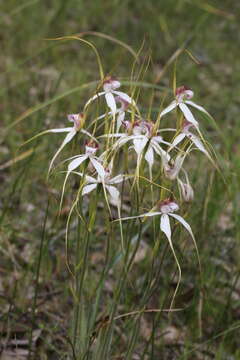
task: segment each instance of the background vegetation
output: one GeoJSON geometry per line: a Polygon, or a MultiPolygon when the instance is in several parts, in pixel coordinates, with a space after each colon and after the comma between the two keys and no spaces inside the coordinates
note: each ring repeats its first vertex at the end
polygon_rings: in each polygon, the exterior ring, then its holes
{"type": "MultiPolygon", "coordinates": [[[[158,85],[151,111],[158,111],[165,89],[171,89],[175,65],[178,85],[186,84],[196,92],[196,102],[200,103],[213,115],[220,130],[203,120],[202,126],[209,140],[217,152],[223,177],[199,156],[191,166],[196,196],[188,217],[197,239],[202,261],[204,286],[201,290],[197,277],[197,266],[193,256],[182,256],[183,280],[175,306],[184,310],[171,316],[148,314],[139,320],[140,335],[131,355],[127,355],[125,346],[133,321],[115,326],[120,340],[113,344],[113,359],[240,359],[239,342],[240,311],[239,222],[239,172],[240,158],[239,138],[240,134],[239,113],[240,74],[239,69],[239,30],[240,4],[233,0],[194,0],[141,0],[83,1],[79,0],[25,1],[8,0],[1,3],[0,13],[1,35],[0,75],[1,115],[0,149],[1,209],[0,319],[2,359],[26,359],[29,355],[29,337],[37,359],[63,359],[71,356],[70,334],[73,299],[71,292],[71,278],[65,264],[64,235],[67,215],[72,201],[72,192],[66,197],[61,216],[57,215],[62,179],[57,173],[48,183],[46,179],[48,163],[59,143],[59,137],[47,136],[19,149],[23,142],[41,130],[66,124],[66,114],[78,112],[94,90],[94,86],[82,90],[79,86],[99,79],[95,56],[88,47],[76,41],[54,42],[45,39],[87,31],[101,32],[125,42],[137,52],[143,44],[140,60],[143,65],[150,56],[150,64],[141,81],[158,85]],[[177,61],[168,62],[178,49],[180,54],[177,61]],[[200,317],[202,324],[202,335],[198,332],[200,317]],[[190,53],[180,51],[186,47],[190,53]]],[[[93,41],[100,53],[105,71],[125,80],[130,77],[134,58],[124,48],[105,39],[86,34],[85,39],[93,41]]],[[[138,284],[151,264],[148,254],[148,238],[144,237],[136,262],[136,267],[131,276],[131,282],[138,284]]],[[[91,248],[89,260],[92,274],[98,273],[104,262],[101,227],[91,248]]],[[[159,281],[151,300],[151,308],[158,307],[160,298],[164,297],[176,283],[166,271],[159,281]]],[[[143,295],[130,287],[129,291],[125,290],[121,313],[132,311],[143,295]]],[[[147,107],[152,96],[152,89],[144,87],[140,94],[143,105],[147,107]]],[[[114,270],[105,290],[110,298],[114,281],[114,270]]]]}

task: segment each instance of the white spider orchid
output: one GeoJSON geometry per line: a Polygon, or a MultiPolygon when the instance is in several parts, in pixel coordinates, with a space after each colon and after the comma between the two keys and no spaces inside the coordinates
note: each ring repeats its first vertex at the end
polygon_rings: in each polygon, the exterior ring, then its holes
{"type": "Polygon", "coordinates": [[[208,112],[201,106],[198,105],[192,101],[189,100],[194,96],[194,92],[188,88],[184,86],[182,86],[176,89],[175,97],[175,100],[160,113],[161,117],[173,110],[177,107],[181,110],[188,122],[192,123],[197,129],[199,125],[198,122],[193,115],[191,111],[187,105],[189,105],[210,116],[208,112]]]}
{"type": "Polygon", "coordinates": [[[174,201],[170,199],[166,199],[160,202],[156,207],[160,211],[151,211],[141,215],[137,216],[127,217],[119,219],[119,221],[129,220],[139,218],[151,217],[156,216],[160,216],[160,229],[166,236],[168,241],[174,257],[178,268],[179,274],[179,279],[171,303],[170,308],[172,307],[181,279],[181,268],[179,263],[173,246],[171,233],[172,234],[170,222],[170,217],[175,219],[182,224],[184,228],[188,231],[192,239],[197,252],[198,260],[199,262],[199,255],[197,246],[195,238],[191,228],[189,224],[179,215],[173,212],[180,210],[178,204],[174,201]]]}
{"type": "Polygon", "coordinates": [[[154,153],[158,154],[162,159],[165,162],[169,161],[170,157],[165,150],[161,149],[160,143],[164,144],[171,145],[171,144],[163,140],[164,139],[160,136],[155,135],[154,124],[150,122],[144,121],[135,121],[132,126],[130,121],[126,121],[122,123],[128,131],[128,133],[118,133],[105,135],[108,137],[118,137],[119,139],[115,142],[113,146],[113,150],[118,149],[124,145],[129,141],[133,141],[133,147],[136,152],[138,156],[138,162],[140,161],[141,157],[145,150],[146,150],[144,157],[148,164],[151,172],[152,167],[154,163],[154,153]],[[132,135],[128,135],[130,131],[132,135]]]}
{"type": "Polygon", "coordinates": [[[67,172],[70,173],[76,169],[78,167],[85,161],[89,159],[92,165],[95,169],[97,173],[100,177],[104,177],[105,176],[105,172],[104,167],[103,167],[99,158],[95,156],[96,151],[97,153],[98,147],[99,147],[97,143],[91,140],[85,144],[85,154],[77,155],[66,160],[69,160],[74,159],[69,163],[67,172]]]}
{"type": "MultiPolygon", "coordinates": [[[[110,198],[118,207],[120,204],[120,193],[119,191],[114,185],[118,184],[124,181],[124,180],[128,177],[120,174],[114,177],[111,177],[111,172],[109,168],[108,168],[104,170],[104,176],[99,176],[96,178],[86,175],[85,177],[86,185],[83,186],[82,193],[83,196],[90,193],[91,192],[96,189],[98,184],[102,184],[103,188],[107,190],[110,196],[110,198]]],[[[83,176],[83,174],[81,173],[75,173],[81,176],[83,176]]]]}
{"type": "Polygon", "coordinates": [[[103,83],[103,90],[105,91],[98,93],[88,100],[86,104],[85,105],[85,109],[87,108],[90,103],[99,97],[104,95],[107,104],[110,109],[114,117],[117,112],[116,99],[114,96],[115,95],[119,97],[128,103],[136,107],[136,104],[134,100],[129,96],[125,93],[120,91],[116,91],[121,85],[121,83],[117,80],[112,77],[108,76],[103,83]]]}
{"type": "Polygon", "coordinates": [[[154,124],[152,122],[142,121],[136,121],[133,127],[133,134],[137,137],[133,139],[133,146],[139,158],[140,158],[146,148],[146,150],[144,157],[148,164],[151,171],[154,161],[154,153],[159,154],[163,161],[168,161],[170,158],[166,151],[163,150],[159,144],[161,143],[169,145],[169,142],[164,141],[162,137],[155,134],[154,124]],[[147,150],[146,147],[147,145],[147,150]]]}
{"type": "Polygon", "coordinates": [[[195,126],[192,123],[186,120],[184,123],[181,131],[176,137],[173,141],[168,151],[170,151],[186,138],[188,138],[197,148],[199,150],[205,154],[210,160],[211,158],[208,152],[205,148],[202,142],[199,138],[199,137],[189,131],[190,128],[195,126]]]}
{"type": "Polygon", "coordinates": [[[98,157],[94,156],[98,149],[98,144],[91,140],[85,145],[85,154],[77,155],[70,158],[65,161],[72,160],[69,164],[63,186],[61,199],[60,204],[60,208],[61,208],[67,180],[70,174],[78,167],[83,163],[88,160],[96,171],[98,175],[100,178],[104,178],[105,174],[105,172],[104,168],[101,163],[101,161],[98,157]]]}
{"type": "Polygon", "coordinates": [[[68,115],[68,120],[72,122],[73,122],[73,127],[71,127],[61,128],[48,130],[47,132],[58,133],[67,133],[67,134],[61,145],[53,157],[50,163],[48,171],[48,175],[51,170],[54,162],[56,158],[65,146],[67,144],[68,144],[79,131],[91,137],[93,137],[88,132],[82,129],[82,127],[84,124],[85,120],[85,116],[82,112],[78,114],[72,114],[68,115]]]}
{"type": "Polygon", "coordinates": [[[178,204],[174,201],[168,198],[159,203],[157,206],[158,209],[159,207],[159,211],[151,211],[141,215],[123,218],[120,220],[127,220],[131,219],[149,217],[161,215],[160,229],[164,233],[169,241],[169,242],[172,247],[171,233],[170,220],[169,216],[174,218],[182,224],[189,233],[194,241],[195,243],[195,239],[192,231],[190,226],[180,215],[174,214],[174,212],[179,210],[179,208],[178,204]]]}

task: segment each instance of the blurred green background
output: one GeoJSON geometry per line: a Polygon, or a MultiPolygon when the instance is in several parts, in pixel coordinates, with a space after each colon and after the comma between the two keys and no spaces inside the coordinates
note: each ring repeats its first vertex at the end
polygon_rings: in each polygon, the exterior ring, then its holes
{"type": "MultiPolygon", "coordinates": [[[[27,147],[19,148],[22,143],[39,131],[65,125],[67,114],[81,111],[82,107],[95,88],[74,89],[85,83],[100,80],[95,55],[87,46],[77,41],[54,42],[47,39],[88,31],[104,33],[129,44],[137,53],[143,44],[140,56],[142,65],[150,55],[151,61],[142,81],[159,85],[163,90],[156,90],[153,107],[158,109],[165,89],[172,88],[174,68],[176,66],[177,85],[186,85],[195,91],[196,101],[205,107],[213,116],[220,131],[216,131],[215,127],[203,121],[203,129],[216,151],[224,178],[202,160],[196,160],[193,177],[197,194],[191,216],[191,222],[199,242],[204,272],[206,300],[203,305],[203,335],[201,339],[193,336],[197,316],[194,309],[175,321],[175,326],[188,335],[181,340],[189,351],[199,345],[199,349],[183,359],[240,359],[238,330],[231,330],[240,324],[239,213],[239,180],[240,150],[239,146],[240,126],[239,118],[240,70],[239,30],[240,4],[237,0],[194,0],[141,0],[83,1],[79,0],[25,1],[8,0],[0,2],[1,49],[0,60],[1,131],[0,135],[1,225],[1,256],[0,275],[1,329],[3,338],[13,339],[15,335],[24,338],[31,325],[32,319],[31,308],[34,297],[34,279],[36,272],[39,246],[49,194],[51,198],[49,211],[51,220],[46,225],[47,242],[44,247],[43,268],[40,275],[39,306],[33,329],[39,331],[38,356],[43,359],[61,358],[67,346],[66,336],[68,323],[64,314],[72,308],[69,298],[68,275],[64,262],[64,229],[66,217],[56,218],[61,180],[56,176],[50,184],[46,181],[47,166],[60,139],[53,137],[43,137],[27,147]],[[185,46],[188,52],[182,51],[176,62],[171,62],[158,83],[158,77],[173,54],[185,46]],[[26,157],[14,163],[10,161],[22,154],[26,157]]],[[[91,35],[85,35],[84,39],[92,41],[99,51],[105,71],[123,79],[130,78],[134,59],[125,48],[105,39],[91,35]]],[[[176,359],[184,352],[174,339],[174,346],[163,344],[161,352],[163,359],[176,359]]],[[[147,106],[153,90],[142,89],[141,95],[143,106],[147,106]]],[[[5,350],[3,359],[7,359],[14,346],[1,345],[5,350]]],[[[185,274],[191,271],[191,264],[186,264],[185,274]]],[[[69,208],[70,198],[65,205],[67,213],[69,208]]]]}

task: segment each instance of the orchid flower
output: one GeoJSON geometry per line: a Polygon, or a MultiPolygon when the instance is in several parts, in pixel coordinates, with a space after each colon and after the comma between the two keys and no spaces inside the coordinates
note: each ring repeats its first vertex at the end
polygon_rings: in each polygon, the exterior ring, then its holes
{"type": "MultiPolygon", "coordinates": [[[[81,128],[84,124],[85,120],[85,116],[82,112],[78,114],[72,114],[68,115],[68,120],[72,122],[73,122],[73,127],[69,127],[63,128],[52,129],[45,131],[44,134],[49,132],[54,133],[67,133],[67,134],[61,145],[55,154],[50,163],[48,171],[48,175],[52,167],[54,162],[56,158],[65,146],[66,144],[70,142],[77,133],[80,132],[94,139],[94,138],[90,133],[83,129],[81,128]]],[[[43,133],[37,135],[37,136],[43,134],[43,133]]]]}
{"type": "Polygon", "coordinates": [[[195,238],[192,231],[190,226],[181,216],[174,213],[174,212],[179,210],[179,208],[178,204],[174,201],[168,198],[163,201],[159,202],[161,203],[156,206],[159,208],[159,211],[151,211],[141,215],[123,218],[120,220],[127,220],[131,219],[149,217],[156,216],[160,215],[161,217],[160,227],[161,231],[165,234],[169,242],[171,247],[173,247],[172,246],[170,220],[169,216],[174,218],[182,224],[187,231],[188,231],[195,243],[195,238]]]}
{"type": "Polygon", "coordinates": [[[179,208],[178,204],[174,201],[170,199],[166,199],[162,201],[157,205],[157,208],[159,208],[159,211],[151,211],[141,215],[135,216],[131,216],[120,219],[123,220],[127,220],[141,218],[156,216],[160,215],[161,217],[160,225],[160,229],[166,236],[172,249],[173,249],[171,234],[170,218],[168,217],[172,217],[181,223],[186,230],[188,231],[192,238],[196,248],[196,241],[191,228],[189,224],[179,215],[175,214],[174,213],[179,210],[179,208]]]}
{"type": "Polygon", "coordinates": [[[73,160],[69,163],[67,173],[64,182],[63,187],[60,204],[60,208],[61,208],[67,180],[70,174],[85,161],[89,160],[93,167],[96,171],[99,177],[104,177],[105,175],[105,171],[103,167],[99,158],[95,156],[95,152],[96,153],[98,149],[98,145],[97,143],[90,140],[85,146],[85,154],[79,155],[77,155],[66,160],[73,160]]]}
{"type": "Polygon", "coordinates": [[[193,123],[190,122],[186,120],[184,123],[181,131],[176,137],[173,141],[168,151],[170,151],[186,138],[187,138],[202,152],[210,159],[212,159],[211,158],[208,152],[205,148],[202,142],[199,138],[199,137],[194,134],[188,130],[192,127],[194,127],[193,123]]]}
{"type": "Polygon", "coordinates": [[[168,106],[162,111],[160,115],[163,116],[178,107],[182,112],[187,120],[187,121],[191,123],[198,129],[199,124],[193,115],[191,111],[187,105],[189,105],[210,116],[208,112],[201,106],[198,105],[194,102],[189,100],[194,96],[194,92],[188,88],[184,86],[182,86],[176,89],[175,97],[175,100],[168,106]]]}
{"type": "Polygon", "coordinates": [[[113,150],[118,149],[124,145],[129,141],[133,141],[133,147],[137,154],[139,160],[145,149],[146,149],[144,158],[148,163],[150,170],[151,170],[154,163],[154,153],[159,154],[166,163],[170,158],[166,151],[161,148],[160,143],[171,145],[170,143],[164,141],[162,137],[155,135],[154,128],[154,124],[150,122],[144,121],[135,121],[132,126],[130,121],[126,121],[122,123],[126,128],[132,135],[130,135],[127,133],[118,133],[105,135],[108,137],[118,137],[119,139],[115,142],[113,146],[113,150]]]}
{"type": "Polygon", "coordinates": [[[150,169],[151,169],[154,163],[154,153],[159,154],[163,161],[166,161],[170,159],[170,157],[167,152],[163,150],[159,144],[161,143],[169,145],[169,143],[164,141],[162,137],[155,135],[154,126],[153,122],[141,121],[142,122],[136,121],[133,127],[133,134],[137,137],[133,139],[133,146],[139,158],[143,153],[148,143],[148,145],[144,157],[148,164],[150,169]]]}
{"type": "MultiPolygon", "coordinates": [[[[123,180],[127,178],[127,177],[121,174],[118,175],[114,177],[111,177],[111,170],[108,168],[104,170],[104,176],[101,176],[98,174],[97,178],[92,177],[87,175],[85,176],[86,184],[83,188],[82,190],[82,194],[83,196],[90,193],[91,192],[96,189],[98,184],[102,184],[103,188],[107,190],[110,196],[111,200],[119,206],[120,204],[120,195],[119,190],[113,185],[115,185],[124,181],[123,180]]],[[[83,174],[81,173],[75,173],[81,176],[83,176],[83,174]]]]}
{"type": "Polygon", "coordinates": [[[141,215],[137,216],[127,217],[119,219],[121,221],[139,218],[151,217],[156,216],[160,216],[160,229],[166,236],[168,241],[174,257],[178,268],[179,274],[179,279],[172,299],[170,309],[172,306],[180,283],[181,275],[181,268],[179,263],[173,246],[171,234],[172,234],[170,222],[171,217],[175,219],[182,224],[184,228],[188,231],[194,243],[197,253],[199,259],[198,249],[194,235],[190,226],[181,216],[174,213],[179,210],[178,204],[174,201],[168,198],[158,204],[157,207],[160,211],[151,211],[141,215]]]}
{"type": "Polygon", "coordinates": [[[85,109],[87,108],[90,103],[99,97],[104,95],[105,97],[106,102],[108,106],[111,110],[111,111],[114,117],[117,112],[116,99],[114,96],[115,95],[119,97],[128,103],[136,107],[136,104],[134,100],[129,96],[125,93],[120,91],[116,91],[121,85],[121,83],[117,80],[112,77],[108,76],[103,83],[103,90],[105,91],[98,93],[88,100],[88,101],[85,105],[85,109]]]}
{"type": "Polygon", "coordinates": [[[95,169],[97,173],[100,177],[104,177],[105,175],[105,171],[101,163],[99,158],[95,156],[95,152],[96,153],[98,149],[98,144],[96,143],[91,140],[85,144],[85,154],[77,155],[68,159],[69,160],[73,159],[74,158],[75,159],[71,161],[68,166],[68,173],[72,172],[73,171],[78,167],[85,161],[89,159],[92,165],[95,169]]]}

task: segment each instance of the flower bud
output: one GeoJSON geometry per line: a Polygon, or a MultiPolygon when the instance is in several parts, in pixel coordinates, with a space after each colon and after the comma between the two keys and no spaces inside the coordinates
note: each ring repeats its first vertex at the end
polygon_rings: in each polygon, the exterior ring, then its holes
{"type": "Polygon", "coordinates": [[[191,187],[190,183],[183,183],[179,178],[178,181],[180,193],[184,202],[189,202],[193,201],[194,196],[194,192],[192,186],[191,187]]]}
{"type": "Polygon", "coordinates": [[[164,173],[166,177],[167,178],[171,180],[175,180],[177,178],[178,174],[181,169],[183,162],[185,158],[185,155],[178,155],[172,165],[168,163],[164,164],[164,173]]]}

